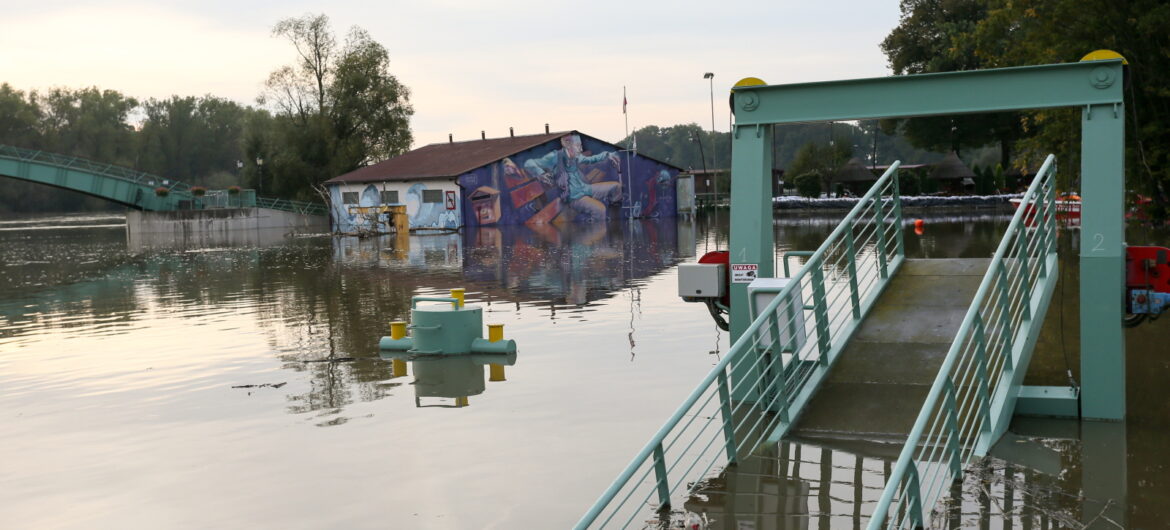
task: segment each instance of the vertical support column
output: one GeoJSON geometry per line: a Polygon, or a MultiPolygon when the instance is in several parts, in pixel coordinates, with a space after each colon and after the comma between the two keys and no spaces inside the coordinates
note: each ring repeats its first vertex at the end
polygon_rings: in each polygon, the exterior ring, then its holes
{"type": "MultiPolygon", "coordinates": [[[[772,194],[771,179],[772,157],[772,127],[763,125],[737,126],[733,130],[732,157],[731,216],[729,255],[730,265],[757,265],[757,277],[774,277],[774,240],[772,218],[772,194]]],[[[732,344],[741,337],[751,321],[746,283],[731,283],[731,307],[729,312],[730,338],[732,344]]],[[[731,373],[732,381],[760,381],[759,365],[762,353],[753,348],[744,352],[747,357],[737,363],[731,373]]],[[[739,401],[752,401],[762,398],[751,384],[735,384],[732,399],[739,401]]],[[[735,101],[734,109],[737,113],[748,112],[745,106],[755,110],[755,106],[747,105],[756,95],[748,90],[734,93],[735,101]]]]}
{"type": "MultiPolygon", "coordinates": [[[[771,151],[771,126],[746,126],[736,126],[733,136],[732,155],[731,215],[730,252],[730,264],[754,264],[758,266],[757,277],[774,277],[774,240],[772,220],[772,192],[770,180],[772,160],[771,151]]],[[[750,323],[747,301],[747,283],[732,283],[731,290],[730,329],[732,342],[738,339],[750,323]]],[[[737,103],[742,93],[736,93],[737,103]]]]}
{"type": "Polygon", "coordinates": [[[1125,347],[1121,321],[1123,312],[1124,271],[1124,111],[1122,103],[1089,106],[1084,109],[1082,121],[1082,236],[1080,250],[1080,287],[1081,403],[1082,414],[1085,419],[1124,420],[1126,412],[1125,393],[1125,347]]]}

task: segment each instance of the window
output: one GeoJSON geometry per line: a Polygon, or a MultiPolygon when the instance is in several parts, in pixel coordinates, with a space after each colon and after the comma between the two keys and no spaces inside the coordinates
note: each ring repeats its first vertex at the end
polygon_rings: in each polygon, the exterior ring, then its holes
{"type": "Polygon", "coordinates": [[[342,200],[343,204],[358,204],[359,200],[359,192],[342,192],[342,200]]]}
{"type": "Polygon", "coordinates": [[[399,202],[398,197],[398,191],[383,190],[380,192],[381,198],[381,204],[396,204],[399,202]]]}
{"type": "Polygon", "coordinates": [[[422,190],[422,203],[443,203],[443,195],[442,190],[422,190]]]}

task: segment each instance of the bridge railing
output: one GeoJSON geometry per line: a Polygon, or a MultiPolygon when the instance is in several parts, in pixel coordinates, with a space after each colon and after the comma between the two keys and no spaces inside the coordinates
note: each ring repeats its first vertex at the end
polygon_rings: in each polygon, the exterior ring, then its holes
{"type": "Polygon", "coordinates": [[[1027,357],[1042,319],[1033,317],[1045,311],[1043,289],[1049,289],[1057,276],[1056,243],[1055,161],[1050,155],[1029,187],[993,257],[936,378],[870,520],[867,528],[914,528],[933,527],[939,512],[933,509],[943,495],[955,487],[972,458],[984,453],[1011,417],[1016,370],[1026,371],[1027,366],[1018,366],[1027,357]]]}
{"type": "Polygon", "coordinates": [[[284,199],[278,199],[262,197],[256,197],[256,206],[264,208],[297,213],[324,216],[329,214],[328,209],[324,204],[284,199]]]}
{"type": "Polygon", "coordinates": [[[180,181],[115,165],[96,162],[82,158],[35,150],[25,149],[7,145],[0,145],[0,156],[6,157],[28,162],[36,162],[49,164],[68,169],[76,169],[103,176],[127,181],[139,185],[151,187],[165,187],[171,192],[186,193],[190,192],[190,186],[180,181]]]}
{"type": "Polygon", "coordinates": [[[904,259],[902,218],[895,163],[871,188],[815,252],[808,253],[804,265],[774,295],[731,348],[576,525],[576,529],[630,526],[640,517],[670,517],[670,506],[680,506],[704,477],[769,440],[776,440],[792,425],[837,356],[904,259]]]}

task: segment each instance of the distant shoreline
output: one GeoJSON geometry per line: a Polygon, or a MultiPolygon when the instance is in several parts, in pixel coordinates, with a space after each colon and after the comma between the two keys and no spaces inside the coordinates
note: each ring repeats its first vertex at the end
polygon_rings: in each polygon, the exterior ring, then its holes
{"type": "MultiPolygon", "coordinates": [[[[1022,194],[1005,194],[1001,195],[977,196],[901,196],[903,208],[951,207],[974,208],[999,207],[1010,205],[1009,199],[1022,197],[1022,194]]],[[[800,210],[804,211],[827,210],[848,210],[855,206],[860,199],[855,197],[831,198],[810,198],[791,196],[773,197],[773,210],[800,210]]]]}

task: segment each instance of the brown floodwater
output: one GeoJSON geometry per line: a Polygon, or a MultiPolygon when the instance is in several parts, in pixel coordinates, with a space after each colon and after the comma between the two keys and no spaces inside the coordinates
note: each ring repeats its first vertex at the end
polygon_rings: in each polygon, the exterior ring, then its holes
{"type": "MultiPolygon", "coordinates": [[[[522,227],[474,230],[464,234],[412,236],[405,246],[391,237],[367,239],[250,234],[227,241],[129,240],[119,215],[0,218],[0,526],[7,528],[143,528],[266,527],[299,528],[564,528],[572,525],[727,349],[727,334],[718,331],[702,306],[679,302],[675,287],[677,263],[727,245],[726,216],[712,215],[689,221],[662,220],[531,230],[522,227]],[[482,366],[426,365],[398,378],[376,350],[389,321],[408,317],[411,296],[440,296],[453,286],[467,288],[468,303],[484,305],[486,321],[503,323],[520,350],[504,381],[486,381],[482,366]]],[[[1015,435],[1049,450],[1036,460],[988,459],[970,481],[971,494],[953,519],[968,524],[1058,528],[1102,516],[1132,527],[1158,527],[1169,516],[1166,443],[1170,427],[1166,319],[1128,330],[1129,421],[1092,432],[1069,425],[1020,425],[1015,435]]],[[[749,513],[710,497],[704,502],[713,527],[765,528],[854,527],[876,498],[887,462],[816,447],[787,443],[755,468],[750,480],[773,492],[749,513]]],[[[992,252],[1009,218],[1001,212],[928,214],[925,234],[906,233],[908,256],[931,258],[985,256],[992,252]]],[[[1062,232],[1062,285],[1046,331],[1029,376],[1038,384],[1062,384],[1067,365],[1076,373],[1076,231],[1062,232]]],[[[776,224],[777,251],[814,249],[841,216],[783,216],[776,224]]],[[[1138,232],[1130,242],[1169,243],[1166,233],[1138,232]]]]}

